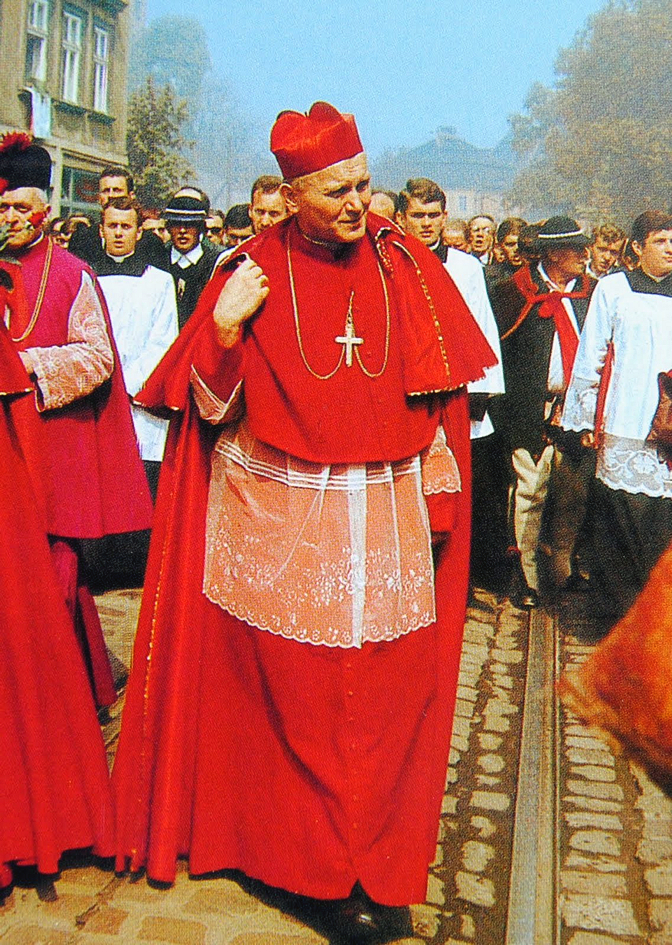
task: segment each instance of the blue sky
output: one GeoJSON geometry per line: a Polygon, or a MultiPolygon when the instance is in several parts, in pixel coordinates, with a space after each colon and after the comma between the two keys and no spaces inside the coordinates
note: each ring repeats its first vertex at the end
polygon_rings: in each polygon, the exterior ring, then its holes
{"type": "Polygon", "coordinates": [[[552,82],[555,56],[584,26],[589,15],[605,5],[606,0],[441,0],[256,0],[201,0],[191,5],[182,0],[146,0],[149,18],[171,13],[199,17],[210,37],[210,52],[215,68],[229,81],[242,107],[270,129],[276,114],[286,107],[304,111],[317,99],[328,100],[341,109],[354,112],[366,148],[374,157],[386,149],[423,143],[438,126],[452,125],[469,141],[482,147],[495,145],[507,131],[507,116],[522,108],[527,91],[534,81],[552,82]]]}

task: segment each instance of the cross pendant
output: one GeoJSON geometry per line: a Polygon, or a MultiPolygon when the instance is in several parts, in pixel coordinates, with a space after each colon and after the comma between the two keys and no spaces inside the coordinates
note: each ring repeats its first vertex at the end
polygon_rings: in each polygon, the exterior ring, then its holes
{"type": "Polygon", "coordinates": [[[345,334],[337,337],[336,335],[335,342],[344,345],[345,349],[345,359],[346,367],[351,367],[353,362],[353,346],[363,344],[364,339],[356,336],[353,322],[352,311],[352,306],[354,295],[354,290],[351,295],[346,319],[345,334]]]}

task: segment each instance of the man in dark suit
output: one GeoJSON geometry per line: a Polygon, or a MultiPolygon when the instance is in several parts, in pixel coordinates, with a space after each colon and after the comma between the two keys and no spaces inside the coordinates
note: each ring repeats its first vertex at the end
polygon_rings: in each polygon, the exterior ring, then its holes
{"type": "Polygon", "coordinates": [[[208,210],[206,202],[190,189],[188,193],[180,192],[172,197],[164,211],[164,216],[171,240],[168,246],[169,270],[175,281],[177,300],[179,328],[182,329],[193,312],[204,288],[224,254],[221,248],[204,241],[205,223],[208,210]]]}
{"type": "Polygon", "coordinates": [[[591,459],[571,435],[563,435],[558,423],[594,281],[585,273],[588,241],[577,222],[563,215],[549,218],[538,232],[539,263],[521,268],[513,277],[492,287],[491,301],[501,334],[506,393],[491,404],[496,428],[502,433],[511,456],[514,489],[513,524],[520,564],[511,598],[521,607],[534,607],[538,605],[539,583],[537,556],[543,516],[552,475],[553,479],[554,516],[550,528],[551,562],[556,580],[561,586],[576,583],[574,552],[577,535],[584,518],[587,489],[592,471],[583,468],[591,459]]]}

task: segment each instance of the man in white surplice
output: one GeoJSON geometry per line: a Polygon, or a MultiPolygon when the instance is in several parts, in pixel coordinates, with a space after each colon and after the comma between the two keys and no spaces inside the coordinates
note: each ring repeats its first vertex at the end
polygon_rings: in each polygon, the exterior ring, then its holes
{"type": "Polygon", "coordinates": [[[562,422],[565,429],[583,432],[585,444],[594,446],[598,452],[593,517],[594,575],[599,575],[604,590],[615,603],[617,612],[625,611],[642,588],[653,565],[672,539],[672,465],[647,439],[658,404],[658,373],[672,371],[672,215],[659,211],[646,211],[635,220],[632,229],[632,244],[641,264],[634,272],[618,272],[601,278],[593,295],[584,326],[565,403],[562,422]]]}
{"type": "MultiPolygon", "coordinates": [[[[135,254],[135,248],[142,232],[139,226],[139,210],[129,198],[112,198],[104,209],[100,230],[107,258],[99,266],[99,280],[108,306],[115,339],[118,348],[127,392],[132,397],[138,392],[177,336],[178,326],[174,283],[170,274],[151,266],[135,254]]],[[[132,406],[132,414],[141,457],[144,462],[153,495],[158,481],[158,471],[164,452],[168,421],[151,415],[140,407],[132,406]]]]}

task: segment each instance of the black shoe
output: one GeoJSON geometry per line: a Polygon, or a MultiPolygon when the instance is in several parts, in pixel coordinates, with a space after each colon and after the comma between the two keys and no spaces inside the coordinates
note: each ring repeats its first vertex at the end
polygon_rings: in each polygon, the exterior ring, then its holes
{"type": "Polygon", "coordinates": [[[511,596],[511,601],[513,605],[519,609],[536,609],[539,605],[539,596],[537,591],[527,585],[518,588],[511,596]]]}
{"type": "Polygon", "coordinates": [[[333,903],[333,913],[331,917],[332,934],[329,939],[331,945],[381,945],[398,939],[412,936],[413,932],[409,907],[395,907],[380,905],[369,898],[360,887],[356,887],[351,896],[346,900],[333,903]]]}

